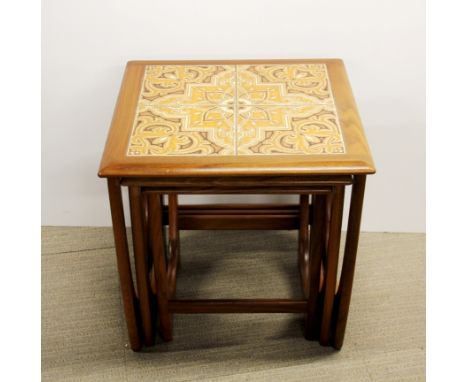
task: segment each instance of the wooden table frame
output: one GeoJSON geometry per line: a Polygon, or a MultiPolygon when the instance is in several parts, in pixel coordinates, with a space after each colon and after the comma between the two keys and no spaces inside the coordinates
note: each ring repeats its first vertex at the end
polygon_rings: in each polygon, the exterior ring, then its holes
{"type": "Polygon", "coordinates": [[[172,313],[305,313],[305,338],[316,339],[324,346],[330,345],[339,350],[342,346],[351,296],[366,178],[365,174],[353,175],[269,176],[159,177],[155,178],[121,177],[108,177],[108,188],[116,250],[117,262],[125,315],[131,348],[137,352],[143,346],[153,346],[155,337],[156,319],[159,318],[159,332],[165,341],[172,340],[172,313]],[[298,262],[302,283],[304,299],[174,300],[177,270],[180,262],[179,229],[299,229],[298,262]],[[181,194],[300,194],[299,205],[265,205],[179,206],[176,197],[181,194]],[[133,244],[135,260],[136,284],[135,288],[131,270],[121,190],[124,185],[129,188],[133,244]],[[341,278],[337,281],[338,261],[345,189],[346,185],[352,185],[351,199],[341,278]],[[168,225],[168,246],[165,245],[164,225],[168,225]],[[168,206],[164,205],[162,195],[168,195],[168,206]]]}
{"type": "Polygon", "coordinates": [[[305,314],[305,337],[338,349],[342,347],[350,301],[358,242],[366,176],[376,172],[343,61],[339,59],[316,59],[248,60],[133,61],[127,63],[118,99],[98,173],[100,177],[107,179],[122,296],[131,348],[135,350],[154,344],[157,331],[165,341],[172,339],[172,315],[181,313],[288,312],[305,314]],[[180,258],[179,232],[183,229],[298,229],[298,265],[303,295],[301,299],[201,300],[178,300],[174,298],[180,258]],[[177,204],[180,194],[292,194],[298,197],[298,204],[267,204],[257,205],[237,204],[186,206],[177,204]],[[338,281],[339,254],[345,189],[348,185],[352,187],[348,226],[341,275],[338,281]],[[128,186],[135,266],[135,281],[133,278],[125,225],[121,188],[128,186]],[[251,109],[258,109],[266,125],[259,124],[251,109]]]}

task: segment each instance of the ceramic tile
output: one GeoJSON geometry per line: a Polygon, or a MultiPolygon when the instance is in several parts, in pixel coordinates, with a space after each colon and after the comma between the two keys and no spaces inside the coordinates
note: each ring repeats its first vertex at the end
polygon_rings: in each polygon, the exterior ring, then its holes
{"type": "Polygon", "coordinates": [[[202,104],[207,105],[225,103],[232,103],[234,99],[235,75],[235,67],[228,65],[147,65],[139,104],[147,107],[163,105],[185,105],[202,104]]]}
{"type": "Polygon", "coordinates": [[[326,64],[278,64],[272,65],[146,65],[132,131],[127,152],[127,156],[196,155],[216,155],[337,154],[346,152],[327,72],[326,64]]]}
{"type": "Polygon", "coordinates": [[[141,110],[138,114],[130,141],[127,155],[132,156],[184,155],[234,155],[235,151],[234,144],[234,111],[232,107],[219,105],[209,106],[197,106],[161,106],[157,108],[141,110]]]}
{"type": "Polygon", "coordinates": [[[300,64],[276,65],[239,65],[237,68],[238,98],[240,103],[249,104],[293,105],[302,104],[329,104],[333,103],[327,71],[325,64],[300,64]]]}
{"type": "Polygon", "coordinates": [[[268,155],[281,154],[334,154],[343,153],[343,140],[338,122],[332,105],[317,105],[287,106],[253,105],[239,108],[237,123],[237,155],[259,155],[264,154],[268,155]]]}

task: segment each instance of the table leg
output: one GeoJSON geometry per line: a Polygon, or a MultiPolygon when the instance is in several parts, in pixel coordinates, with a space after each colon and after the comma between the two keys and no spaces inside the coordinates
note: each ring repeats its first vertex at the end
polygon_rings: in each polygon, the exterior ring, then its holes
{"type": "Polygon", "coordinates": [[[141,188],[140,191],[142,204],[143,226],[144,237],[145,247],[145,258],[147,266],[146,266],[148,270],[151,269],[152,262],[151,248],[151,244],[149,240],[149,233],[151,229],[149,222],[149,218],[150,212],[148,206],[148,195],[145,193],[141,193],[141,188]]]}
{"type": "Polygon", "coordinates": [[[341,233],[342,220],[344,197],[344,186],[340,185],[335,187],[332,196],[332,201],[330,222],[325,269],[324,282],[324,294],[322,317],[319,340],[320,344],[324,346],[330,345],[331,324],[336,288],[336,283],[341,233]]]}
{"type": "Polygon", "coordinates": [[[343,263],[341,277],[338,292],[336,298],[336,312],[333,345],[337,350],[342,348],[351,297],[355,266],[358,244],[362,211],[365,188],[366,175],[355,175],[353,184],[350,207],[347,232],[343,263]]]}
{"type": "Polygon", "coordinates": [[[144,342],[146,346],[150,346],[154,345],[154,336],[153,321],[151,311],[151,295],[146,256],[147,248],[147,244],[145,240],[145,230],[143,202],[140,186],[129,186],[129,196],[131,216],[133,245],[138,295],[141,320],[142,320],[142,329],[144,342]]]}
{"type": "Polygon", "coordinates": [[[153,261],[157,295],[158,309],[160,332],[162,338],[166,341],[172,340],[172,316],[169,312],[168,305],[169,294],[166,261],[165,256],[162,219],[163,210],[160,195],[153,193],[148,195],[149,209],[151,211],[152,229],[151,235],[153,254],[153,261]]]}
{"type": "Polygon", "coordinates": [[[326,220],[327,195],[313,195],[312,222],[310,235],[309,266],[308,264],[309,271],[307,303],[307,309],[305,325],[305,338],[310,340],[314,339],[316,329],[319,321],[318,313],[318,301],[320,286],[321,260],[324,247],[324,239],[326,220]]]}
{"type": "Polygon", "coordinates": [[[126,232],[121,190],[120,179],[116,178],[108,178],[108,190],[111,212],[118,270],[124,310],[129,338],[131,348],[136,351],[141,348],[140,331],[136,308],[137,302],[133,285],[126,232]]]}
{"type": "MultiPolygon", "coordinates": [[[[149,272],[149,280],[151,291],[152,297],[152,301],[154,301],[156,297],[157,293],[157,288],[155,279],[153,259],[153,236],[154,228],[153,230],[155,211],[151,210],[154,209],[154,203],[150,205],[149,198],[149,194],[143,193],[144,197],[143,197],[146,216],[146,237],[147,263],[147,268],[149,272]]],[[[157,321],[156,320],[157,314],[157,304],[153,304],[152,307],[153,322],[157,321]]]]}
{"type": "Polygon", "coordinates": [[[300,222],[298,239],[298,265],[301,278],[302,288],[304,296],[307,297],[309,289],[309,219],[309,214],[310,210],[309,206],[309,202],[310,194],[300,194],[299,216],[300,222]]]}
{"type": "Polygon", "coordinates": [[[171,297],[174,295],[176,287],[176,280],[178,268],[180,264],[180,241],[178,223],[178,201],[177,194],[169,194],[168,199],[168,220],[169,241],[168,245],[169,249],[168,268],[168,274],[169,296],[171,297]]]}

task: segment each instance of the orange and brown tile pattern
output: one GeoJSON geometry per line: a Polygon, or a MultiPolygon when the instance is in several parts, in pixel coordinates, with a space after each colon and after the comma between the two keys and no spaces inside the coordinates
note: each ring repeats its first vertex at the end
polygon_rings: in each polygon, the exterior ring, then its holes
{"type": "Polygon", "coordinates": [[[146,66],[132,132],[128,147],[127,156],[190,155],[221,155],[330,154],[345,153],[345,147],[325,64],[271,64],[267,65],[150,65],[146,66]]]}

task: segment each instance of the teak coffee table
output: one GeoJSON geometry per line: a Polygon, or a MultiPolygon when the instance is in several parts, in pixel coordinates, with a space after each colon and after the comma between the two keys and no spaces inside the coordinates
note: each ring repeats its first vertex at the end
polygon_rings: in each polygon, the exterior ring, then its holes
{"type": "Polygon", "coordinates": [[[164,340],[172,340],[172,314],[177,313],[305,313],[305,337],[338,349],[342,347],[351,295],[366,177],[375,172],[373,163],[342,61],[335,59],[306,60],[178,61],[131,61],[127,65],[98,176],[107,178],[120,282],[130,343],[132,350],[155,344],[156,327],[164,340]],[[180,259],[179,232],[183,229],[298,229],[298,268],[303,291],[303,299],[175,300],[176,278],[180,259]],[[255,204],[178,205],[178,194],[294,194],[298,196],[298,204],[255,204]],[[347,185],[353,186],[341,277],[337,280],[340,241],[345,189],[347,185]],[[126,233],[121,189],[128,186],[130,203],[136,282],[134,287],[126,233]]]}

